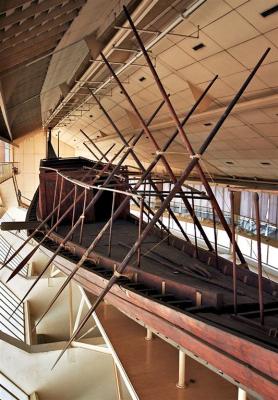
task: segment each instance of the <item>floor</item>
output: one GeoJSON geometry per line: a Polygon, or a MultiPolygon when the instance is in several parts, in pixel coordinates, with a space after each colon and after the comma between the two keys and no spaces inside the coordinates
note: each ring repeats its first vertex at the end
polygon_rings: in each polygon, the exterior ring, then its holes
{"type": "MultiPolygon", "coordinates": [[[[150,341],[145,341],[146,329],[142,327],[113,307],[107,304],[102,304],[97,311],[97,315],[111,342],[140,400],[224,400],[233,400],[237,399],[237,388],[233,385],[191,358],[187,357],[186,362],[186,379],[188,386],[184,389],[177,388],[176,385],[178,378],[178,350],[156,336],[150,341]]],[[[92,295],[88,293],[88,297],[92,297],[92,295]]]]}

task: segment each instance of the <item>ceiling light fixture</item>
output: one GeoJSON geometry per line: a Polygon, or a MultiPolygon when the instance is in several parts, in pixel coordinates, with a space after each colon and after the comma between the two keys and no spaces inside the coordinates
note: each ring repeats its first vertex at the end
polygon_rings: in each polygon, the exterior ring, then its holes
{"type": "Polygon", "coordinates": [[[206,122],[208,123],[204,123],[204,126],[211,126],[213,124],[210,122],[206,122]]]}
{"type": "Polygon", "coordinates": [[[268,166],[272,164],[269,162],[260,162],[260,164],[264,166],[268,166]]]}
{"type": "Polygon", "coordinates": [[[270,15],[271,15],[278,11],[278,5],[276,5],[266,10],[261,13],[260,13],[263,18],[264,16],[264,18],[269,16],[270,15]]]}
{"type": "Polygon", "coordinates": [[[226,161],[224,162],[228,165],[234,165],[234,162],[230,161],[226,161]]]}
{"type": "Polygon", "coordinates": [[[139,78],[139,81],[142,82],[147,79],[145,78],[147,77],[141,76],[143,77],[139,78]]]}
{"type": "Polygon", "coordinates": [[[201,49],[205,47],[206,46],[202,43],[200,43],[191,48],[195,51],[200,50],[201,49]]]}

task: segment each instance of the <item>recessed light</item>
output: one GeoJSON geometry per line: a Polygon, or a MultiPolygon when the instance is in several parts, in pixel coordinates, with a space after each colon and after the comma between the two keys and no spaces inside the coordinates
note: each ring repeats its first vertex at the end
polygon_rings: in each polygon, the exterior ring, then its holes
{"type": "Polygon", "coordinates": [[[93,118],[93,115],[89,115],[90,118],[93,118]]]}
{"type": "Polygon", "coordinates": [[[139,81],[142,82],[147,79],[145,78],[147,77],[141,76],[143,77],[139,78],[139,81]]]}
{"type": "Polygon", "coordinates": [[[206,122],[208,123],[204,123],[204,126],[211,126],[213,124],[210,122],[206,122]]]}
{"type": "Polygon", "coordinates": [[[268,16],[273,14],[278,11],[278,5],[276,5],[260,13],[263,18],[264,16],[264,18],[268,16]]]}
{"type": "Polygon", "coordinates": [[[230,165],[234,165],[234,162],[230,161],[225,161],[226,164],[230,165]]]}
{"type": "Polygon", "coordinates": [[[201,49],[205,47],[206,46],[202,43],[200,43],[191,48],[195,51],[200,50],[201,49]]]}
{"type": "Polygon", "coordinates": [[[269,162],[260,162],[260,164],[264,166],[268,166],[272,164],[269,162]]]}

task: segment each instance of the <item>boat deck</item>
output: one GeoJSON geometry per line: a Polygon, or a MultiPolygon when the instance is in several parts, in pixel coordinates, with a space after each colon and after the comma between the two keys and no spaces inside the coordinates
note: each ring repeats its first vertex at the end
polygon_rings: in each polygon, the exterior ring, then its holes
{"type": "MultiPolygon", "coordinates": [[[[162,239],[153,234],[149,234],[142,246],[141,269],[145,271],[166,279],[177,281],[181,284],[187,285],[193,287],[201,292],[205,290],[220,293],[223,297],[223,303],[227,306],[233,304],[233,288],[232,277],[224,274],[213,266],[206,264],[184,252],[168,244],[166,239],[162,239]]],[[[135,242],[138,236],[138,226],[130,221],[124,220],[118,220],[113,224],[112,239],[112,249],[110,258],[119,261],[123,260],[129,249],[135,242]]],[[[238,304],[257,303],[258,299],[257,289],[238,280],[238,304]]],[[[87,248],[91,243],[105,223],[96,223],[94,224],[84,224],[83,238],[82,247],[87,248]]],[[[108,244],[109,234],[107,231],[94,250],[104,256],[108,256],[108,244]]],[[[59,227],[58,234],[64,237],[69,230],[70,226],[65,225],[59,227]]],[[[264,293],[264,299],[265,303],[271,303],[276,300],[271,294],[264,293]]],[[[137,255],[135,254],[128,265],[137,266],[137,255]]],[[[79,239],[79,231],[77,231],[73,237],[72,241],[78,243],[79,239]]]]}

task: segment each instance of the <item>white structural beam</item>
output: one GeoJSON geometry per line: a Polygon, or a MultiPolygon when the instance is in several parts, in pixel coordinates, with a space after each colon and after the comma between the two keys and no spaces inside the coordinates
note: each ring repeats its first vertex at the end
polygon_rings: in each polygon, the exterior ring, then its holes
{"type": "Polygon", "coordinates": [[[246,391],[239,387],[238,388],[238,400],[247,400],[247,393],[246,391]]]}
{"type": "MultiPolygon", "coordinates": [[[[92,315],[92,316],[107,346],[110,350],[111,354],[124,382],[129,393],[132,399],[133,400],[139,400],[139,398],[127,375],[119,358],[110,341],[95,312],[92,315]]],[[[91,308],[91,304],[85,293],[84,289],[80,286],[79,285],[79,290],[83,293],[85,297],[85,301],[88,307],[91,308]]]]}

